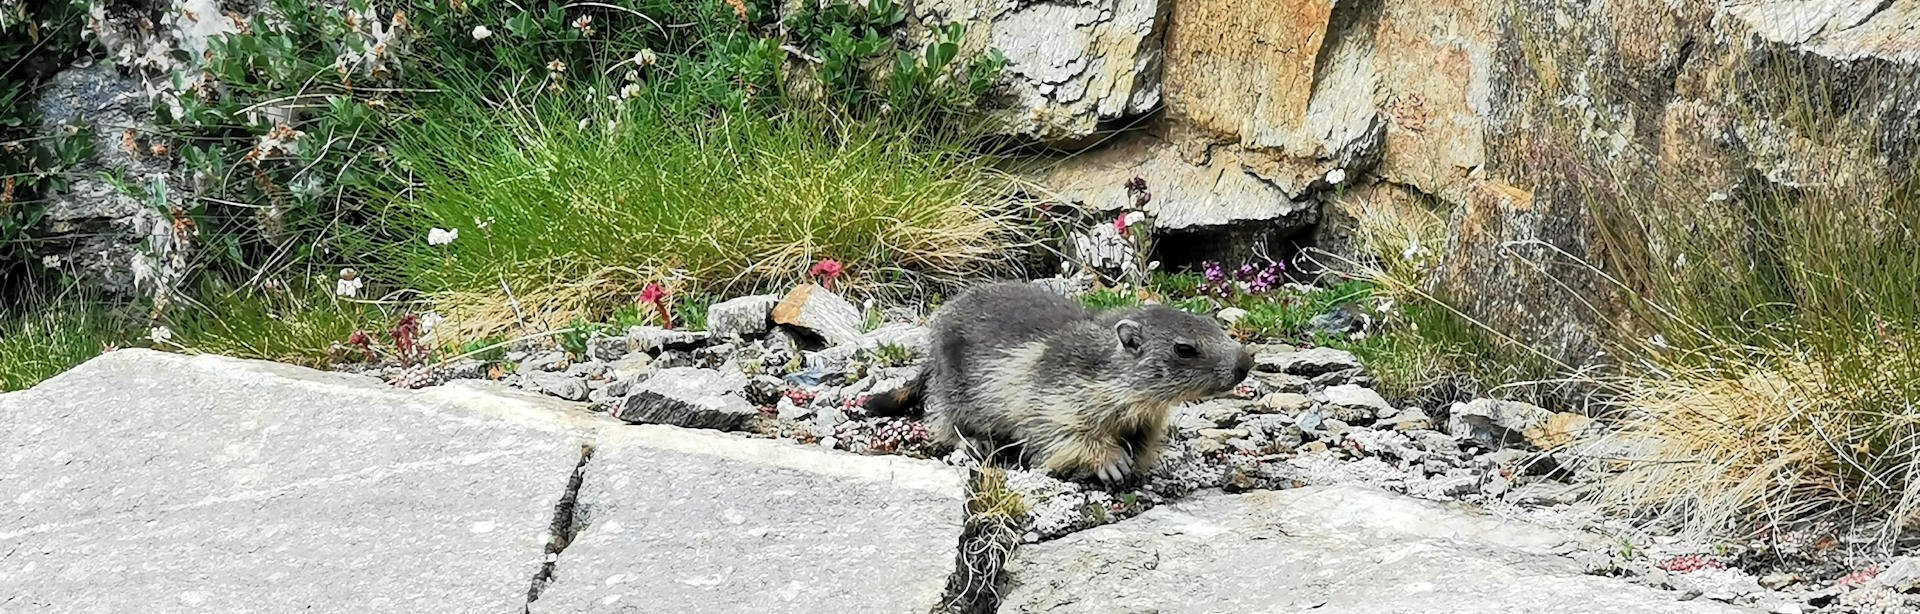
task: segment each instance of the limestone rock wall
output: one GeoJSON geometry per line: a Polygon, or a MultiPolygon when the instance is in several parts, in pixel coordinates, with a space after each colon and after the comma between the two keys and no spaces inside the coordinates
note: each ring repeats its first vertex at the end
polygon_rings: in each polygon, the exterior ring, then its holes
{"type": "Polygon", "coordinates": [[[1095,136],[1104,124],[1143,116],[1160,104],[1164,31],[1171,0],[927,0],[913,4],[912,19],[921,37],[927,29],[955,22],[968,25],[963,51],[970,54],[997,48],[1007,60],[1000,112],[1007,133],[1057,143],[1081,143],[1095,136]]]}
{"type": "Polygon", "coordinates": [[[1629,254],[1609,247],[1594,218],[1598,206],[1637,199],[1712,218],[1710,204],[1759,185],[1807,185],[1841,180],[1871,194],[1909,176],[1920,142],[1920,1],[1771,0],[1730,5],[1702,0],[1569,3],[1540,0],[1282,0],[1259,7],[1221,0],[1174,0],[1166,14],[1161,106],[1131,135],[1061,157],[1043,173],[1066,197],[1106,211],[1129,207],[1122,183],[1134,176],[1162,186],[1148,212],[1177,220],[1181,231],[1267,226],[1284,242],[1308,244],[1316,237],[1351,237],[1345,229],[1311,228],[1354,218],[1319,212],[1331,202],[1386,186],[1444,206],[1451,218],[1432,288],[1473,315],[1568,362],[1586,362],[1599,350],[1594,337],[1614,319],[1617,287],[1602,282],[1595,269],[1629,254]]]}

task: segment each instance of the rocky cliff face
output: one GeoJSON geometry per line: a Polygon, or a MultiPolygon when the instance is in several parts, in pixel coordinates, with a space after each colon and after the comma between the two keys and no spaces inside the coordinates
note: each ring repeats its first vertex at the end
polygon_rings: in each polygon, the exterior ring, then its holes
{"type": "MultiPolygon", "coordinates": [[[[1320,214],[1330,200],[1417,200],[1442,205],[1449,214],[1447,242],[1431,288],[1472,315],[1570,362],[1586,362],[1598,349],[1594,336],[1613,319],[1615,288],[1595,271],[1627,254],[1610,249],[1594,215],[1610,205],[1631,201],[1711,216],[1712,204],[1745,189],[1844,182],[1865,192],[1884,191],[1910,175],[1920,133],[1920,4],[1905,1],[1849,2],[1782,0],[1723,6],[1705,1],[1574,4],[1528,0],[1359,1],[1285,0],[1260,9],[1217,0],[1174,0],[1162,23],[1141,30],[1164,33],[1162,72],[1132,78],[1136,92],[1157,77],[1163,104],[1120,122],[1140,129],[1060,161],[1044,173],[1064,195],[1105,210],[1129,206],[1121,184],[1135,175],[1162,186],[1149,210],[1180,232],[1262,228],[1270,241],[1304,243],[1351,234],[1334,227],[1305,234],[1310,224],[1339,225],[1351,215],[1320,214]]],[[[1070,146],[1080,142],[1013,123],[1011,132],[1070,146]]],[[[1080,54],[1092,63],[1104,49],[1086,45],[1080,54]]]]}

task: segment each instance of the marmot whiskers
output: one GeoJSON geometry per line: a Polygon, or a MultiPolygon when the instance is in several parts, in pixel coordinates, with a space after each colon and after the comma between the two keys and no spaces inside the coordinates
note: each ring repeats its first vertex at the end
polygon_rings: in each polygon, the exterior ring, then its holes
{"type": "Polygon", "coordinates": [[[1248,376],[1253,357],[1210,319],[1160,305],[1095,312],[1038,286],[1025,283],[996,283],[974,288],[941,307],[931,320],[930,356],[919,380],[896,394],[870,400],[869,408],[877,412],[897,410],[923,395],[930,431],[944,443],[968,448],[981,456],[1009,450],[1022,463],[1068,479],[1098,478],[1111,485],[1145,473],[1158,461],[1172,406],[1231,390],[1248,376]]]}

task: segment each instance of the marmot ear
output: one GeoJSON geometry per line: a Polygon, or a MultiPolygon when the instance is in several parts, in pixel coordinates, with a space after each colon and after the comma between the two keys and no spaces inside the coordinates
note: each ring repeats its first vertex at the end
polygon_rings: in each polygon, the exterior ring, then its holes
{"type": "Polygon", "coordinates": [[[1115,333],[1122,347],[1136,356],[1140,353],[1144,339],[1140,324],[1130,319],[1121,319],[1114,326],[1115,333]]]}

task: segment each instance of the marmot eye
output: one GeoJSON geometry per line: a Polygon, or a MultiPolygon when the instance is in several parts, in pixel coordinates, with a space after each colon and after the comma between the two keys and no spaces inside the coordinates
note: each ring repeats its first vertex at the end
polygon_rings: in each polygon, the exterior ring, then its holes
{"type": "Polygon", "coordinates": [[[1198,356],[1198,349],[1192,345],[1184,343],[1177,343],[1174,348],[1176,355],[1182,358],[1194,358],[1198,356]]]}

